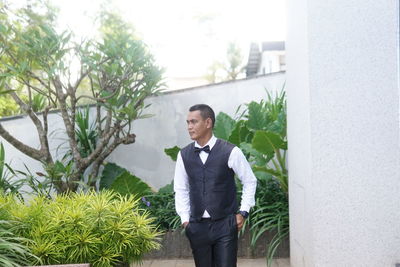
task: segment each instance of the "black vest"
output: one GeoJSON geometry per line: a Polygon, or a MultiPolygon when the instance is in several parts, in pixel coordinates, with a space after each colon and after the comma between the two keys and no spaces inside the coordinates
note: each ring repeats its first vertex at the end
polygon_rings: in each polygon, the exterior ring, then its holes
{"type": "Polygon", "coordinates": [[[228,160],[234,145],[222,140],[218,139],[209,154],[204,166],[198,154],[194,149],[194,143],[190,144],[181,150],[181,155],[183,160],[184,166],[189,178],[189,189],[191,217],[197,221],[200,220],[206,209],[210,215],[212,220],[216,220],[237,212],[236,187],[234,177],[234,171],[228,167],[228,160]]]}

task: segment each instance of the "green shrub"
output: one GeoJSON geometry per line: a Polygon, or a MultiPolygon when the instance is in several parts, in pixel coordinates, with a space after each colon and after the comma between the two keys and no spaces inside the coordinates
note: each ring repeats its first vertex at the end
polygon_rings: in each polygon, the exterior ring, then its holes
{"type": "Polygon", "coordinates": [[[0,142],[0,191],[7,193],[13,193],[21,195],[20,194],[20,190],[24,183],[15,179],[15,172],[10,166],[10,165],[5,162],[5,150],[3,145],[4,144],[0,142]]]}
{"type": "Polygon", "coordinates": [[[28,247],[23,244],[29,242],[28,240],[16,236],[9,230],[12,226],[12,222],[6,221],[0,221],[0,266],[5,267],[18,267],[22,265],[28,265],[34,260],[38,261],[40,260],[30,253],[28,247]]]}
{"type": "Polygon", "coordinates": [[[134,195],[139,198],[141,198],[140,207],[154,218],[154,222],[158,229],[164,231],[173,230],[177,228],[181,225],[179,216],[176,213],[175,208],[174,193],[172,184],[167,185],[155,192],[145,183],[139,178],[130,173],[130,172],[114,163],[107,163],[104,167],[100,180],[100,190],[105,190],[103,189],[111,190],[122,195],[134,195]]]}
{"type": "Polygon", "coordinates": [[[158,192],[152,193],[143,197],[142,198],[141,204],[144,209],[148,210],[151,215],[155,218],[155,222],[159,228],[159,229],[164,231],[173,230],[177,229],[181,224],[180,217],[176,214],[175,207],[173,184],[172,183],[160,188],[158,192]]]}
{"type": "MultiPolygon", "coordinates": [[[[147,213],[140,210],[137,199],[133,196],[122,196],[109,191],[104,191],[100,193],[90,192],[86,194],[82,193],[72,193],[68,195],[57,195],[53,200],[43,197],[35,197],[26,206],[17,199],[9,196],[0,196],[0,215],[4,217],[15,221],[13,231],[18,236],[31,240],[27,245],[33,253],[45,264],[58,264],[89,263],[93,266],[112,266],[124,262],[140,261],[144,253],[159,247],[157,241],[159,234],[153,224],[153,219],[149,217],[147,213]]],[[[33,264],[40,263],[37,259],[33,264]]]]}

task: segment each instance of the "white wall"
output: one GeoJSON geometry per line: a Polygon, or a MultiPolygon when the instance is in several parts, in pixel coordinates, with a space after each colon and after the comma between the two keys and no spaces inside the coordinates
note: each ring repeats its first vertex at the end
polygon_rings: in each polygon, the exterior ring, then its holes
{"type": "Polygon", "coordinates": [[[393,266],[400,261],[400,207],[399,120],[398,16],[399,12],[398,1],[344,0],[329,1],[311,0],[288,0],[287,70],[289,164],[290,182],[291,267],[320,266],[378,267],[393,266]]]}
{"type": "MultiPolygon", "coordinates": [[[[202,103],[209,104],[217,114],[222,111],[233,116],[238,106],[253,100],[258,101],[266,97],[266,89],[273,92],[282,90],[286,74],[282,72],[264,76],[213,85],[192,88],[168,92],[161,96],[149,98],[147,102],[152,104],[147,112],[156,115],[149,119],[140,120],[133,122],[133,132],[137,135],[136,142],[130,145],[121,145],[109,156],[107,160],[121,165],[142,179],[154,188],[159,188],[171,182],[173,177],[175,163],[164,153],[164,149],[177,145],[183,147],[191,141],[186,131],[186,117],[189,107],[195,104],[202,103]]],[[[28,117],[0,121],[5,128],[20,140],[34,147],[39,147],[36,129],[28,117]]],[[[42,169],[38,162],[31,159],[15,149],[0,137],[0,141],[5,145],[7,162],[11,161],[14,168],[24,170],[24,162],[33,173],[42,169]]],[[[62,118],[57,114],[49,114],[49,132],[56,131],[56,139],[51,139],[51,146],[55,156],[55,148],[64,140],[62,118]]]]}
{"type": "Polygon", "coordinates": [[[263,74],[275,72],[278,72],[286,69],[284,64],[283,66],[281,60],[281,56],[285,56],[286,51],[282,50],[284,51],[263,51],[261,54],[261,61],[259,69],[258,74],[263,74]]]}
{"type": "MultiPolygon", "coordinates": [[[[26,144],[34,148],[39,149],[40,145],[38,134],[36,128],[28,116],[16,116],[16,117],[7,119],[7,120],[2,119],[1,123],[5,129],[9,132],[16,138],[26,144]]],[[[66,137],[64,133],[61,115],[57,113],[51,113],[48,115],[49,133],[49,146],[50,146],[52,155],[61,157],[66,150],[68,145],[66,137]],[[58,152],[56,151],[59,146],[58,152]]],[[[42,171],[41,164],[17,150],[14,147],[1,137],[0,138],[0,142],[3,143],[5,150],[6,162],[10,164],[16,170],[26,171],[24,164],[33,172],[42,171]]],[[[42,119],[42,116],[37,116],[41,119],[42,119]]]]}

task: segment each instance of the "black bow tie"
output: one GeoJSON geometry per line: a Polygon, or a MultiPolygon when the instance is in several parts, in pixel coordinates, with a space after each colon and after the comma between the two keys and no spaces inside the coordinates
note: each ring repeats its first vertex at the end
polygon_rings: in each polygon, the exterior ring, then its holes
{"type": "Polygon", "coordinates": [[[209,145],[206,145],[206,146],[202,148],[197,147],[193,148],[196,150],[193,150],[197,153],[201,153],[199,152],[203,151],[207,153],[210,153],[210,149],[209,145]]]}

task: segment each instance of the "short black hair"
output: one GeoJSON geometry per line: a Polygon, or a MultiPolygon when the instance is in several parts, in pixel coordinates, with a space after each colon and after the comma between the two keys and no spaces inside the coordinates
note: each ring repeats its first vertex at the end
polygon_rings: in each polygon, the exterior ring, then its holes
{"type": "Polygon", "coordinates": [[[212,127],[214,127],[215,121],[215,114],[212,108],[209,106],[205,104],[197,104],[190,107],[189,111],[191,112],[199,110],[200,112],[201,117],[205,120],[209,117],[212,121],[212,127]]]}

